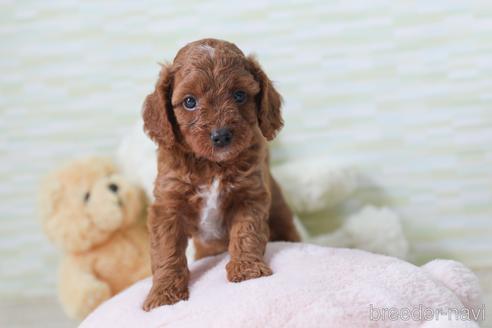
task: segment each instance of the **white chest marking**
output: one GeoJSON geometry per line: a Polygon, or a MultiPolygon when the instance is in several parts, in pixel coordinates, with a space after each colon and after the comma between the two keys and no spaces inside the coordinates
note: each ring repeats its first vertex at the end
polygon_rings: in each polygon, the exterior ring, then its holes
{"type": "Polygon", "coordinates": [[[218,179],[214,179],[211,185],[207,188],[203,188],[200,192],[204,206],[202,207],[199,225],[199,231],[200,237],[204,240],[220,239],[224,235],[224,230],[220,208],[220,192],[219,188],[220,182],[218,179]]]}

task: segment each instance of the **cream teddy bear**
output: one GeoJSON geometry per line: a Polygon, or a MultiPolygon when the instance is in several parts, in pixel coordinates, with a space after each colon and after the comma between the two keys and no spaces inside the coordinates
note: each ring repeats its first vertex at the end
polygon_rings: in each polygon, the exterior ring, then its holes
{"type": "Polygon", "coordinates": [[[48,237],[63,253],[59,274],[59,296],[63,307],[67,315],[73,318],[82,319],[101,303],[138,280],[150,275],[150,266],[148,236],[145,222],[147,201],[143,191],[139,188],[130,184],[117,173],[115,165],[108,159],[95,157],[71,162],[49,175],[42,186],[40,196],[40,204],[43,228],[48,237]]]}

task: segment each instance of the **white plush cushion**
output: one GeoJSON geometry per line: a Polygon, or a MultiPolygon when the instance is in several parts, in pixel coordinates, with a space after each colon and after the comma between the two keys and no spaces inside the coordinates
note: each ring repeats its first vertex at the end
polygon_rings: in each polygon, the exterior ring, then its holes
{"type": "MultiPolygon", "coordinates": [[[[139,282],[102,305],[81,324],[81,328],[94,327],[328,327],[334,328],[365,327],[420,327],[426,322],[414,320],[370,320],[381,316],[381,308],[412,309],[420,307],[434,309],[465,308],[460,298],[466,299],[467,308],[476,310],[479,306],[480,291],[475,276],[458,262],[441,260],[437,263],[420,268],[398,259],[356,250],[328,248],[298,243],[269,243],[265,257],[274,272],[272,276],[236,283],[227,282],[225,266],[229,258],[227,254],[206,258],[191,264],[190,299],[173,305],[157,308],[148,313],[141,310],[142,303],[151,286],[151,278],[139,282]],[[445,284],[440,281],[440,272],[455,272],[445,276],[445,284]]],[[[454,321],[452,327],[478,327],[474,321],[454,321]]],[[[432,327],[450,327],[447,317],[440,316],[439,321],[432,322],[432,327]]]]}

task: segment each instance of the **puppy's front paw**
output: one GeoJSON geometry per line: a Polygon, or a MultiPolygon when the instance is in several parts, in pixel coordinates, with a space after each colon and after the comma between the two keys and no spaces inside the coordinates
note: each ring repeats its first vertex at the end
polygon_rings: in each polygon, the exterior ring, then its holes
{"type": "Polygon", "coordinates": [[[154,285],[151,289],[143,305],[143,310],[148,312],[154,308],[164,305],[171,305],[176,303],[182,300],[187,300],[189,297],[189,292],[187,287],[182,288],[178,288],[175,286],[171,286],[163,287],[165,286],[154,285]]]}
{"type": "Polygon", "coordinates": [[[257,278],[259,277],[272,275],[271,269],[262,261],[231,260],[226,266],[227,276],[228,280],[232,282],[240,282],[245,280],[257,278]]]}

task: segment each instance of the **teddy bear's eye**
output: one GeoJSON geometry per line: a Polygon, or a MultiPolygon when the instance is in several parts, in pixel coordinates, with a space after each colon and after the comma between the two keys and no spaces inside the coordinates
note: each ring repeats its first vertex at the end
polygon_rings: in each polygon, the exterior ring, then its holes
{"type": "Polygon", "coordinates": [[[84,196],[84,202],[87,203],[89,201],[90,197],[90,192],[86,192],[84,196]]]}

